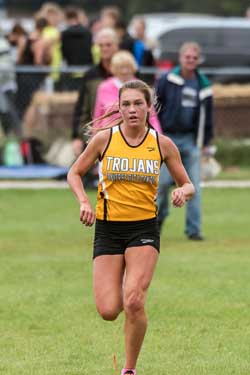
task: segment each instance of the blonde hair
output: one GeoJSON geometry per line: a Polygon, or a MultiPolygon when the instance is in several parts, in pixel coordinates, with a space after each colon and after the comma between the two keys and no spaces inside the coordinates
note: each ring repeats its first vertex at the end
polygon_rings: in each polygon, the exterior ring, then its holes
{"type": "Polygon", "coordinates": [[[59,23],[60,22],[64,19],[64,14],[62,9],[58,4],[51,2],[45,2],[38,11],[37,14],[39,14],[39,17],[43,17],[47,19],[48,19],[49,15],[53,14],[58,16],[59,23]]]}
{"type": "Polygon", "coordinates": [[[114,54],[111,60],[111,71],[113,75],[115,75],[117,70],[121,65],[126,64],[130,66],[132,71],[135,73],[136,72],[138,67],[137,66],[136,61],[134,57],[130,52],[123,50],[121,51],[119,51],[114,54]]]}
{"type": "Polygon", "coordinates": [[[61,7],[57,4],[52,2],[47,2],[43,4],[40,9],[40,12],[46,15],[50,12],[58,13],[58,14],[62,15],[63,12],[61,7]]]}

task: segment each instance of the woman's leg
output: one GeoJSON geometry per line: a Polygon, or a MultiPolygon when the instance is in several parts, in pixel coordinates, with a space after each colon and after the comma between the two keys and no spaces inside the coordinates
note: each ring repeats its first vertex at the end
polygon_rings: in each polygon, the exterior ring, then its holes
{"type": "Polygon", "coordinates": [[[125,363],[124,367],[128,369],[134,369],[138,358],[145,334],[147,325],[147,320],[144,308],[146,299],[146,294],[152,278],[158,257],[158,253],[152,246],[144,246],[142,247],[132,247],[127,249],[125,253],[126,274],[124,282],[123,303],[125,315],[125,363]]]}
{"type": "Polygon", "coordinates": [[[93,277],[94,293],[97,310],[104,320],[115,320],[119,314],[123,309],[122,288],[125,264],[124,261],[124,255],[120,255],[102,255],[95,258],[94,260],[93,277]]]}

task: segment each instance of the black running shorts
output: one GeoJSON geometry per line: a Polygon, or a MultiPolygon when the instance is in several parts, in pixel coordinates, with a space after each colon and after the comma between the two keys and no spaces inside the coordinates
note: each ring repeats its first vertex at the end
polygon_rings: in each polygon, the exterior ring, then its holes
{"type": "Polygon", "coordinates": [[[157,218],[147,220],[126,222],[116,221],[108,221],[96,220],[95,228],[94,251],[93,258],[102,255],[124,254],[126,249],[130,247],[139,247],[149,245],[155,248],[159,253],[160,249],[160,236],[157,218]]]}

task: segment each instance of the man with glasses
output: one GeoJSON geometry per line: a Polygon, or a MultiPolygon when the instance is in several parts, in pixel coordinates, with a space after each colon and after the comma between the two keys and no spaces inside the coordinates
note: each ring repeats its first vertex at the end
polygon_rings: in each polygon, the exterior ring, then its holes
{"type": "MultiPolygon", "coordinates": [[[[201,202],[200,179],[200,161],[201,151],[207,147],[213,135],[212,112],[212,93],[211,86],[207,78],[198,69],[201,57],[201,48],[196,42],[186,42],[180,47],[179,54],[179,65],[169,72],[160,77],[156,89],[159,108],[159,118],[163,132],[172,139],[179,149],[183,163],[191,180],[195,186],[196,194],[187,204],[186,213],[185,233],[189,239],[199,241],[204,239],[201,233],[201,202]]],[[[158,217],[160,229],[169,212],[168,205],[168,191],[173,182],[167,168],[163,165],[161,169],[158,196],[158,217]]]]}

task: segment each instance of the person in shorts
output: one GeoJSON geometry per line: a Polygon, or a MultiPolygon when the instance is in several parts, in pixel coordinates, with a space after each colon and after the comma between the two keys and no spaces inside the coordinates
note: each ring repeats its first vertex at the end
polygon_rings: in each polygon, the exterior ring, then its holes
{"type": "MultiPolygon", "coordinates": [[[[104,320],[114,321],[123,310],[125,315],[125,360],[121,375],[127,374],[136,375],[136,364],[143,342],[146,331],[147,321],[145,306],[146,295],[157,263],[160,247],[160,243],[156,201],[160,169],[162,162],[166,164],[175,181],[177,186],[172,192],[172,204],[176,207],[182,207],[194,194],[194,188],[182,164],[179,152],[173,142],[167,137],[157,133],[150,125],[148,120],[152,105],[151,89],[143,81],[133,80],[123,84],[119,91],[119,106],[117,110],[120,114],[116,124],[102,128],[95,134],[84,151],[72,166],[68,174],[68,182],[80,205],[80,221],[87,226],[91,226],[95,223],[95,232],[93,262],[94,293],[97,310],[104,320]],[[93,209],[83,186],[82,178],[92,166],[99,159],[99,180],[96,209],[93,209]]],[[[107,112],[104,117],[112,116],[113,112],[107,112]]]]}

